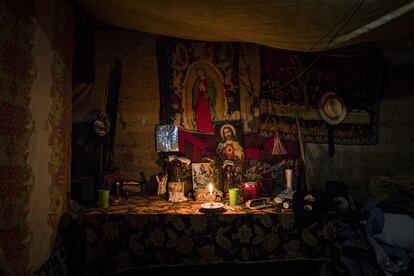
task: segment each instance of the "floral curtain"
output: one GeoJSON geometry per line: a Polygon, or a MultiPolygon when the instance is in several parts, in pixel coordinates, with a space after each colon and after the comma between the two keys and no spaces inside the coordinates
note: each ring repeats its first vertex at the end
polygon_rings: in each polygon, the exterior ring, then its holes
{"type": "Polygon", "coordinates": [[[40,267],[47,259],[54,242],[60,217],[67,209],[67,196],[69,188],[71,112],[71,65],[74,40],[74,28],[76,19],[73,9],[66,1],[53,1],[27,0],[23,1],[0,1],[0,23],[3,27],[0,36],[0,162],[0,181],[2,185],[0,193],[0,275],[28,275],[40,267]]]}

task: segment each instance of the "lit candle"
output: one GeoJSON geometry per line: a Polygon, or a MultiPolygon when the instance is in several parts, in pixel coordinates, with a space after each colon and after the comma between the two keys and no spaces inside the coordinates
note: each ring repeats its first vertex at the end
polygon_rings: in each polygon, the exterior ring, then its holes
{"type": "Polygon", "coordinates": [[[211,196],[213,191],[213,186],[210,182],[209,186],[209,190],[211,196]]]}
{"type": "Polygon", "coordinates": [[[243,193],[243,201],[245,202],[251,199],[255,199],[258,198],[258,193],[257,195],[258,190],[256,184],[255,185],[251,185],[247,183],[244,183],[246,184],[242,187],[243,193]]]}

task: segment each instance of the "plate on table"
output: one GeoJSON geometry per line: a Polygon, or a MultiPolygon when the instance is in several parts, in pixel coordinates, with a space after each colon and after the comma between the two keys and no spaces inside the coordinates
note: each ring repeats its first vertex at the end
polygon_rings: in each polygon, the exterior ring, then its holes
{"type": "Polygon", "coordinates": [[[221,203],[217,202],[210,202],[202,204],[201,203],[201,207],[204,209],[213,210],[219,209],[224,207],[225,206],[221,203]]]}
{"type": "Polygon", "coordinates": [[[223,203],[215,202],[209,202],[207,203],[201,204],[200,212],[221,212],[225,211],[223,203]]]}

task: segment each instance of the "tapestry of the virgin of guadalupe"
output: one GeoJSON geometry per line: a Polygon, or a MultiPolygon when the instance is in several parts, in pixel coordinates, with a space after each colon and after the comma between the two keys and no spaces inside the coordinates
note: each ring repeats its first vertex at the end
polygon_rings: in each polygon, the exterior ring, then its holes
{"type": "MultiPolygon", "coordinates": [[[[261,53],[262,73],[261,96],[261,130],[277,131],[282,138],[289,140],[297,140],[296,113],[299,117],[304,141],[315,143],[324,143],[328,141],[328,123],[324,121],[321,112],[320,101],[325,93],[334,93],[341,98],[346,107],[346,113],[343,121],[336,125],[332,126],[335,143],[340,144],[376,144],[378,140],[378,122],[379,102],[382,86],[384,62],[378,49],[372,44],[362,44],[355,46],[323,52],[305,53],[272,49],[263,47],[261,53]]],[[[345,112],[344,107],[341,112],[345,112]]]]}
{"type": "Polygon", "coordinates": [[[194,41],[165,37],[161,37],[157,42],[157,49],[159,76],[160,100],[160,123],[174,123],[182,129],[212,134],[216,133],[214,127],[217,122],[224,121],[240,121],[240,101],[238,81],[238,49],[237,44],[194,41]]]}

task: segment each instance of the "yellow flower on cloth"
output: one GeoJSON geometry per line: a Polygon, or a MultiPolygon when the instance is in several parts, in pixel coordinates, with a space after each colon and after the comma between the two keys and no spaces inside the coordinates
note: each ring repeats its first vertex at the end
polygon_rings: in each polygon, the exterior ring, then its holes
{"type": "Polygon", "coordinates": [[[310,247],[314,247],[318,244],[316,239],[310,232],[313,227],[311,226],[312,227],[308,227],[304,228],[301,234],[301,236],[305,243],[309,245],[310,247]]]}
{"type": "Polygon", "coordinates": [[[110,223],[105,223],[103,226],[103,238],[106,240],[110,241],[114,241],[118,240],[119,234],[119,229],[117,225],[113,223],[109,222],[110,223]]]}
{"type": "Polygon", "coordinates": [[[165,234],[157,228],[150,234],[149,242],[153,244],[156,247],[163,247],[165,239],[165,234]]]}
{"type": "Polygon", "coordinates": [[[144,255],[145,253],[145,248],[139,241],[139,237],[142,235],[140,234],[132,234],[129,239],[129,247],[130,247],[132,251],[138,255],[144,255]]]}
{"type": "Polygon", "coordinates": [[[241,243],[249,243],[252,236],[252,232],[251,228],[244,224],[243,226],[238,229],[237,234],[233,236],[233,239],[239,239],[241,243]]]}
{"type": "Polygon", "coordinates": [[[230,228],[230,226],[228,226],[224,228],[222,227],[220,227],[217,232],[215,239],[216,243],[226,250],[230,249],[232,245],[230,240],[224,235],[226,231],[228,231],[230,228]]]}
{"type": "Polygon", "coordinates": [[[279,237],[275,233],[271,233],[267,235],[266,235],[263,240],[263,246],[266,251],[271,252],[269,251],[274,251],[277,247],[279,243],[279,237]]]}
{"type": "Polygon", "coordinates": [[[179,237],[177,244],[177,252],[183,255],[189,254],[192,250],[194,245],[192,238],[188,236],[184,236],[180,238],[179,237]]]}
{"type": "Polygon", "coordinates": [[[207,218],[204,216],[192,216],[191,219],[191,230],[196,233],[205,233],[207,230],[207,218]]]}

